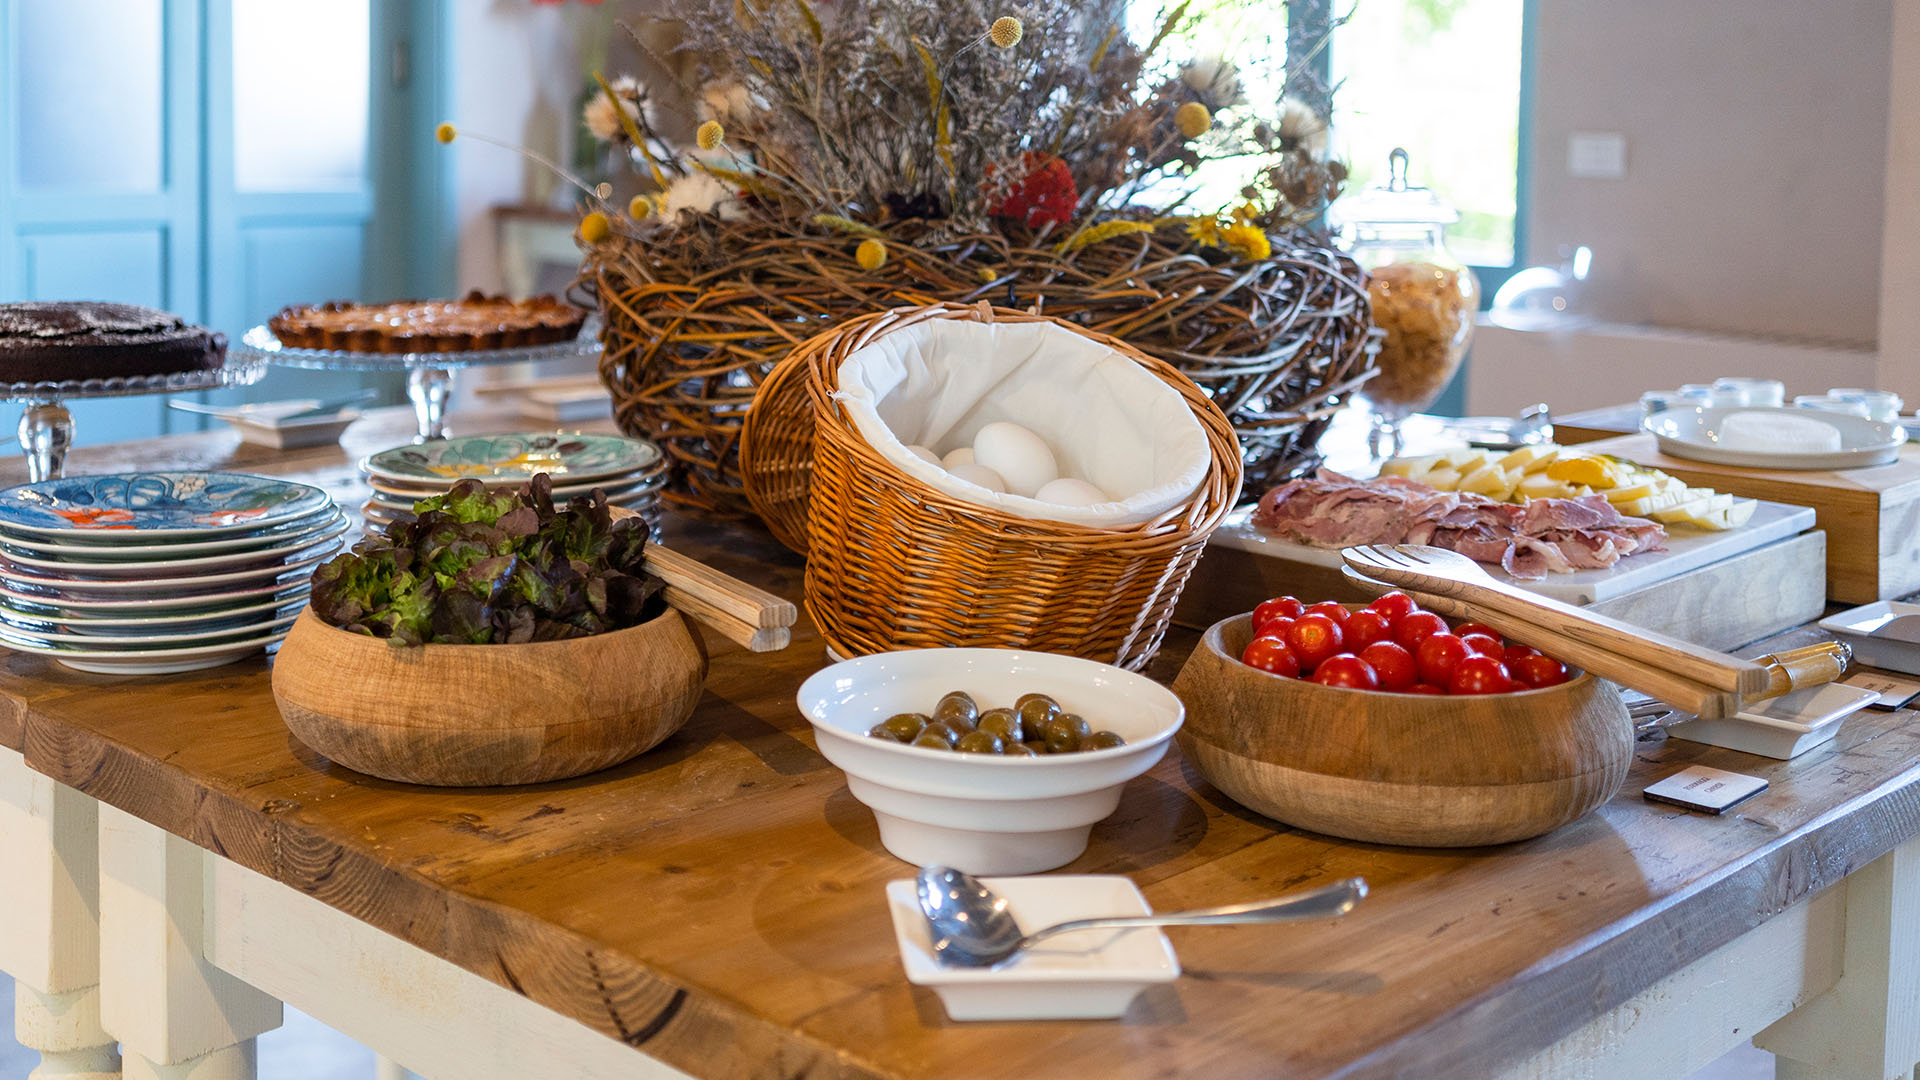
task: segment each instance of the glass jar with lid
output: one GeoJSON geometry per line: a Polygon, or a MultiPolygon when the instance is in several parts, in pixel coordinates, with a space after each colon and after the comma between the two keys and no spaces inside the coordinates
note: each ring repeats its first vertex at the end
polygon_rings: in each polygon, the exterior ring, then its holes
{"type": "Polygon", "coordinates": [[[1386,333],[1377,360],[1377,373],[1358,391],[1374,412],[1376,453],[1383,456],[1400,452],[1399,425],[1406,417],[1430,406],[1457,373],[1470,345],[1480,292],[1478,279],[1445,245],[1445,228],[1459,219],[1458,213],[1428,188],[1408,184],[1408,154],[1399,148],[1390,153],[1388,181],[1335,204],[1330,213],[1346,249],[1367,274],[1374,323],[1386,333]]]}

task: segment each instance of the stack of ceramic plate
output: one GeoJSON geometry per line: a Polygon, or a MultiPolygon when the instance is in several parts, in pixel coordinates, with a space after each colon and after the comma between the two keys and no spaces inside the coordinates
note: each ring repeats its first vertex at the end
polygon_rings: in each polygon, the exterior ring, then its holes
{"type": "Polygon", "coordinates": [[[315,487],[260,476],[218,472],[160,472],[71,477],[0,490],[0,646],[53,658],[71,668],[101,673],[150,674],[194,670],[234,661],[280,641],[307,600],[313,568],[340,550],[349,521],[326,493],[315,487]]]}
{"type": "Polygon", "coordinates": [[[460,436],[406,445],[374,454],[361,461],[361,471],[374,493],[363,509],[370,528],[382,526],[412,512],[415,501],[443,493],[460,479],[476,479],[492,489],[514,490],[540,472],[549,474],[557,502],[600,489],[611,504],[636,510],[657,532],[661,489],[665,486],[667,463],[659,447],[645,440],[605,435],[550,433],[460,436]]]}

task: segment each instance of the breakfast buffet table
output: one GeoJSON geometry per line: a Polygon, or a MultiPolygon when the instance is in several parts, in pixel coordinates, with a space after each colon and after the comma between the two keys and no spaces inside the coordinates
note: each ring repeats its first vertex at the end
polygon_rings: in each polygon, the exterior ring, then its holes
{"type": "MultiPolygon", "coordinates": [[[[251,1076],[252,1038],[278,1025],[285,1001],[427,1078],[853,1076],[1681,1077],[1749,1038],[1781,1056],[1780,1077],[1909,1077],[1920,1052],[1920,725],[1911,711],[1857,713],[1831,744],[1787,762],[1681,741],[1643,740],[1625,788],[1598,812],[1535,841],[1475,850],[1416,850],[1343,842],[1280,826],[1228,802],[1171,753],[1136,784],[1068,872],[1128,874],[1160,911],[1272,896],[1357,875],[1371,896],[1344,920],[1284,926],[1174,930],[1184,978],[1145,993],[1121,1022],[956,1023],[902,976],[882,887],[912,871],[880,848],[872,815],[854,801],[793,704],[797,684],[824,663],[823,647],[803,619],[786,651],[754,655],[708,633],[712,673],[694,719],[660,748],[618,768],[560,783],[491,790],[419,788],[370,779],[330,764],[291,737],[275,709],[264,659],[162,678],[88,676],[24,654],[0,658],[0,966],[18,981],[18,1037],[47,1054],[47,1075],[113,1076],[117,1040],[129,1078],[251,1076]],[[1693,762],[1765,777],[1771,789],[1719,818],[1662,807],[1640,798],[1647,785],[1693,762]]],[[[378,412],[349,431],[344,446],[278,453],[211,432],[74,453],[69,471],[222,466],[300,479],[359,504],[357,455],[404,438],[411,416],[378,412]]],[[[769,590],[798,599],[803,565],[759,528],[668,514],[666,543],[769,590]]],[[[1196,634],[1176,628],[1148,673],[1171,680],[1196,634]]],[[[461,431],[515,426],[512,416],[456,416],[461,431]]],[[[1820,633],[1803,627],[1765,644],[1805,644],[1820,633]]]]}

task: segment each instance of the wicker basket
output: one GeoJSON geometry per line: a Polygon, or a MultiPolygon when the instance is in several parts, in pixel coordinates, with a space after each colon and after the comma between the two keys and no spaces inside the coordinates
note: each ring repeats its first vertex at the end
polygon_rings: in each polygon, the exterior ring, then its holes
{"type": "MultiPolygon", "coordinates": [[[[845,657],[913,647],[974,646],[1021,648],[1070,654],[1137,670],[1157,650],[1185,582],[1209,535],[1234,505],[1243,478],[1240,451],[1232,426],[1204,392],[1175,369],[1112,337],[1083,330],[1062,320],[982,304],[937,304],[856,318],[797,347],[773,378],[805,383],[814,423],[805,605],[828,645],[845,657]],[[883,336],[933,319],[1051,323],[1109,346],[1180,391],[1207,434],[1214,464],[1195,496],[1149,522],[1114,528],[1095,528],[1015,516],[938,492],[897,469],[865,440],[833,397],[839,365],[850,353],[883,336]]],[[[750,455],[771,468],[767,459],[756,428],[750,455]]]]}
{"type": "MultiPolygon", "coordinates": [[[[996,234],[960,235],[933,242],[917,221],[886,227],[888,260],[871,271],[854,262],[855,237],[762,220],[724,221],[687,215],[670,238],[644,242],[620,235],[589,248],[580,277],[603,316],[601,372],[622,430],[660,442],[675,463],[677,501],[724,514],[760,509],[763,495],[782,486],[800,512],[767,523],[791,543],[803,527],[807,461],[798,457],[795,474],[749,481],[741,455],[743,426],[773,367],[799,342],[845,319],[907,305],[984,300],[1036,310],[1117,338],[1177,369],[1205,389],[1237,428],[1250,490],[1259,491],[1314,465],[1316,444],[1333,415],[1372,371],[1376,347],[1364,276],[1353,262],[1306,233],[1274,237],[1274,255],[1254,262],[1224,261],[1197,248],[1177,224],[1064,251],[1055,245],[996,234]]],[[[763,417],[773,406],[803,407],[803,396],[788,394],[753,407],[763,417]]],[[[792,431],[804,441],[811,433],[795,416],[792,431]]],[[[759,456],[785,469],[797,459],[759,456]]]]}

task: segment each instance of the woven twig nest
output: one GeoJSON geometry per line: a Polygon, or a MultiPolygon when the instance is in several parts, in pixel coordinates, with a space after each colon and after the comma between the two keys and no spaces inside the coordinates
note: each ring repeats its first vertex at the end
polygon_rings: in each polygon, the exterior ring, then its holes
{"type": "MultiPolygon", "coordinates": [[[[603,314],[601,371],[623,431],[660,441],[676,464],[678,499],[709,510],[741,514],[750,510],[739,453],[743,422],[762,382],[794,345],[851,317],[904,306],[981,300],[1039,312],[1123,341],[1194,379],[1229,418],[1239,436],[1249,489],[1256,492],[1314,464],[1314,446],[1333,415],[1371,371],[1375,346],[1364,275],[1351,260],[1304,233],[1276,237],[1272,257],[1242,262],[1196,245],[1176,223],[1107,239],[1067,252],[996,233],[940,236],[917,220],[875,232],[889,255],[876,269],[862,269],[853,253],[865,234],[790,227],[759,219],[728,221],[685,214],[679,226],[640,238],[619,234],[589,248],[581,277],[603,314]]],[[[798,394],[763,407],[796,407],[798,394]]]]}

